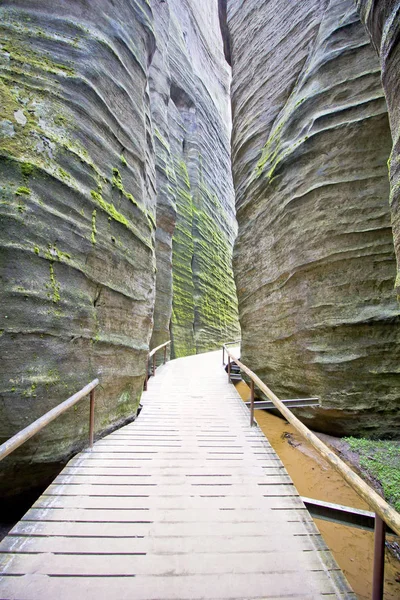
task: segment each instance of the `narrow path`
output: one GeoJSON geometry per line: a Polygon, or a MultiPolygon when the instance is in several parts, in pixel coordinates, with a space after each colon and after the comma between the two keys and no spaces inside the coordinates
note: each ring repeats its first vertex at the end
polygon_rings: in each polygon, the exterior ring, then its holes
{"type": "Polygon", "coordinates": [[[142,400],[144,407],[137,420],[96,443],[92,452],[86,451],[73,458],[55,480],[0,545],[0,599],[67,600],[105,599],[132,600],[294,598],[308,599],[355,598],[308,514],[281,462],[258,427],[250,428],[248,411],[221,366],[221,353],[207,353],[170,362],[159,368],[142,400]]]}

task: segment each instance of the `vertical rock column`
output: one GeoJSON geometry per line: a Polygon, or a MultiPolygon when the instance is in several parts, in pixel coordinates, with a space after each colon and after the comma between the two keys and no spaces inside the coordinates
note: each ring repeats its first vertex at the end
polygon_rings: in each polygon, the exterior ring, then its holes
{"type": "Polygon", "coordinates": [[[400,340],[399,309],[393,287],[396,269],[388,201],[389,189],[386,163],[392,146],[378,61],[351,0],[334,0],[288,3],[283,0],[255,1],[230,0],[227,4],[228,39],[224,47],[231,52],[233,128],[232,155],[239,231],[234,251],[234,270],[238,290],[243,360],[283,398],[320,396],[322,409],[299,411],[305,422],[324,431],[338,434],[399,435],[399,376],[400,340]]]}
{"type": "MultiPolygon", "coordinates": [[[[155,148],[157,201],[156,258],[157,267],[156,282],[156,293],[154,313],[154,323],[151,341],[151,348],[157,347],[170,339],[170,326],[172,310],[172,237],[174,232],[176,219],[176,202],[174,184],[175,179],[173,159],[170,148],[168,107],[170,102],[170,88],[171,82],[168,51],[169,37],[170,9],[166,2],[153,2],[154,23],[157,45],[150,69],[149,76],[149,83],[153,129],[153,140],[155,148]]],[[[157,354],[155,359],[159,362],[163,360],[163,354],[157,354]]]]}
{"type": "Polygon", "coordinates": [[[400,0],[384,0],[372,2],[364,0],[357,0],[357,6],[363,22],[366,26],[380,59],[382,83],[387,102],[393,145],[389,163],[391,191],[390,196],[390,202],[394,243],[397,259],[397,266],[396,291],[400,295],[400,0]]]}
{"type": "MultiPolygon", "coordinates": [[[[0,107],[1,313],[0,437],[6,439],[96,377],[102,382],[97,392],[96,431],[102,431],[134,415],[142,389],[148,343],[151,334],[155,275],[154,241],[155,221],[154,192],[154,163],[147,82],[149,66],[155,46],[150,7],[145,0],[83,2],[78,0],[56,3],[48,1],[6,0],[0,6],[0,107]]],[[[20,460],[30,456],[35,463],[61,460],[86,440],[88,405],[84,402],[23,447],[20,460]]],[[[35,483],[35,468],[31,465],[13,477],[11,492],[16,493],[22,481],[25,487],[35,483]]],[[[10,491],[9,471],[3,470],[2,486],[10,491]]]]}
{"type": "Polygon", "coordinates": [[[152,345],[157,345],[155,340],[166,341],[167,295],[172,295],[171,335],[173,356],[183,356],[220,347],[222,342],[238,336],[237,304],[231,264],[232,250],[236,229],[230,159],[229,69],[224,60],[216,4],[210,0],[199,3],[190,0],[170,0],[167,10],[165,4],[154,1],[152,5],[155,12],[158,48],[151,72],[157,84],[151,87],[152,105],[159,107],[153,115],[155,127],[154,134],[158,168],[157,225],[167,204],[176,208],[176,224],[172,239],[172,287],[168,274],[171,257],[171,221],[162,233],[163,243],[157,246],[157,294],[152,345]],[[165,105],[168,105],[168,128],[165,119],[165,105]],[[157,66],[158,56],[163,62],[163,71],[157,66]]]}

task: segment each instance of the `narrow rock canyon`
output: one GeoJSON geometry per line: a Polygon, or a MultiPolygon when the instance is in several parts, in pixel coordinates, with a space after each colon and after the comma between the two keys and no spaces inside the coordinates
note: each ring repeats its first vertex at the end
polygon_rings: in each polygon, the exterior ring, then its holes
{"type": "MultiPolygon", "coordinates": [[[[322,432],[398,438],[400,429],[400,314],[395,263],[400,264],[400,42],[400,1],[309,0],[299,3],[280,0],[112,0],[55,2],[48,0],[4,0],[0,7],[0,210],[1,214],[0,441],[4,441],[95,378],[100,379],[96,410],[96,436],[135,418],[144,383],[148,351],[171,338],[171,358],[218,349],[222,343],[242,337],[242,360],[282,398],[318,396],[322,406],[297,411],[305,423],[322,432]]],[[[0,485],[5,498],[41,484],[73,453],[86,444],[88,407],[85,401],[32,439],[3,463],[0,485]]]]}

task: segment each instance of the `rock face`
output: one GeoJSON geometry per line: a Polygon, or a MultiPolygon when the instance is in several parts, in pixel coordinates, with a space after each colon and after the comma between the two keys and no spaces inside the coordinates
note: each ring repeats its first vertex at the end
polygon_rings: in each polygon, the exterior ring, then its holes
{"type": "MultiPolygon", "coordinates": [[[[217,8],[211,0],[198,7],[187,2],[101,0],[90,5],[79,0],[59,3],[5,0],[1,3],[0,84],[1,303],[0,437],[2,442],[97,376],[102,382],[97,394],[96,430],[99,434],[135,416],[142,389],[150,337],[155,344],[167,339],[172,307],[172,245],[174,268],[173,333],[176,355],[203,350],[232,335],[237,325],[232,273],[227,269],[222,285],[216,280],[221,257],[228,267],[234,235],[233,195],[229,172],[221,177],[219,171],[229,164],[227,109],[228,72],[222,60],[222,42],[214,49],[217,26],[217,8]],[[216,303],[222,295],[226,301],[223,312],[216,312],[216,303]],[[213,32],[210,45],[204,44],[208,25],[213,32]],[[154,313],[157,264],[157,301],[154,313]],[[220,59],[210,67],[214,55],[220,59]]],[[[2,492],[7,495],[43,481],[49,463],[58,463],[87,441],[88,406],[86,401],[50,426],[2,463],[2,492]]]]}
{"type": "MultiPolygon", "coordinates": [[[[85,2],[53,3],[46,0],[1,2],[1,139],[0,144],[2,311],[1,360],[1,439],[6,439],[96,377],[101,379],[96,415],[96,429],[101,432],[135,413],[142,389],[146,354],[152,325],[155,270],[154,241],[155,222],[154,163],[151,153],[151,128],[147,87],[148,69],[155,47],[151,10],[145,1],[96,2],[96,10],[88,10],[85,2]]],[[[21,450],[21,457],[35,455],[35,462],[59,461],[86,437],[88,405],[84,400],[77,410],[43,431],[21,450]]],[[[25,485],[35,478],[34,469],[27,467],[29,473],[21,472],[25,485]]],[[[10,473],[2,469],[6,482],[10,473]]],[[[14,493],[19,480],[13,479],[14,493]]]]}
{"type": "Polygon", "coordinates": [[[305,422],[320,430],[338,434],[398,435],[400,382],[399,373],[400,346],[399,309],[393,287],[396,271],[389,211],[389,188],[386,162],[391,150],[391,139],[377,56],[350,0],[287,3],[282,0],[270,0],[266,2],[229,0],[226,7],[229,39],[225,45],[231,52],[233,128],[232,153],[239,231],[234,252],[234,269],[238,291],[242,341],[242,359],[283,398],[320,396],[322,409],[299,411],[305,422]]]}
{"type": "Polygon", "coordinates": [[[157,287],[154,331],[152,341],[153,346],[168,340],[172,298],[172,321],[171,326],[172,354],[177,357],[217,348],[224,341],[238,336],[237,303],[231,264],[231,254],[236,228],[234,213],[234,198],[230,164],[229,139],[229,71],[224,58],[218,19],[218,5],[212,1],[201,3],[174,0],[167,3],[154,3],[156,22],[157,40],[167,40],[158,45],[151,69],[151,94],[155,133],[158,193],[157,204],[157,287]],[[176,226],[172,236],[171,225],[174,211],[176,209],[176,226]],[[171,260],[173,267],[173,282],[171,278],[171,260]]]}
{"type": "Polygon", "coordinates": [[[396,290],[400,295],[400,0],[383,0],[379,2],[368,2],[364,0],[357,0],[356,3],[362,20],[370,34],[374,45],[379,55],[383,88],[385,93],[388,109],[393,145],[390,161],[390,181],[391,187],[390,202],[394,243],[397,259],[397,267],[396,290]]]}

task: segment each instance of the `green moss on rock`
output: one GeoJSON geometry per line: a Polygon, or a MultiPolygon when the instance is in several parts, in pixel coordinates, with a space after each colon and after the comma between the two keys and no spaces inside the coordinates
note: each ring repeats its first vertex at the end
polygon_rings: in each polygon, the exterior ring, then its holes
{"type": "Polygon", "coordinates": [[[29,195],[31,194],[31,190],[28,188],[23,186],[19,186],[21,187],[18,187],[15,193],[18,196],[25,195],[29,195]]]}

